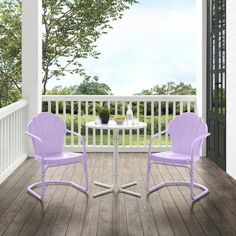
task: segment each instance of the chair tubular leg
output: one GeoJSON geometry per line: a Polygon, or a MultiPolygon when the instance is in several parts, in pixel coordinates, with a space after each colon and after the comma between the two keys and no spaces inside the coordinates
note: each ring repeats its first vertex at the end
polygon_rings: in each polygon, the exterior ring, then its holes
{"type": "Polygon", "coordinates": [[[56,180],[45,181],[45,171],[46,173],[44,166],[42,166],[41,173],[41,182],[38,182],[28,186],[27,191],[30,193],[39,200],[42,201],[43,201],[45,193],[46,187],[46,185],[68,185],[73,187],[81,191],[82,192],[87,194],[89,189],[89,182],[88,173],[88,169],[87,160],[84,165],[84,168],[86,185],[87,186],[83,187],[77,184],[72,181],[56,180]],[[41,187],[41,195],[35,192],[36,191],[32,190],[39,187],[41,187]]]}
{"type": "Polygon", "coordinates": [[[88,165],[87,160],[85,160],[84,168],[85,178],[86,184],[86,188],[85,189],[87,193],[89,190],[89,182],[88,169],[88,165]]]}
{"type": "Polygon", "coordinates": [[[150,172],[150,166],[149,164],[147,168],[146,185],[146,189],[148,194],[150,194],[159,189],[166,186],[186,185],[189,186],[191,199],[193,202],[196,201],[206,195],[209,191],[207,187],[201,184],[197,183],[194,182],[193,177],[193,167],[191,168],[190,166],[190,181],[168,181],[162,182],[159,184],[150,188],[149,180],[150,172]],[[196,195],[195,196],[194,192],[194,187],[202,190],[203,191],[196,195]]]}
{"type": "Polygon", "coordinates": [[[149,162],[148,162],[147,166],[146,179],[146,191],[149,192],[150,188],[150,176],[151,166],[149,162]]]}

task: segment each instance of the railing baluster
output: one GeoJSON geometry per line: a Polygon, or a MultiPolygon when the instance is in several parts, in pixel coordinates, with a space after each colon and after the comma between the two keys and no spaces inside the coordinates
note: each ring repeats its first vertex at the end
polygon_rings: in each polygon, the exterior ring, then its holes
{"type": "MultiPolygon", "coordinates": [[[[88,122],[88,101],[86,101],[85,104],[85,122],[88,122]]],[[[89,137],[87,136],[89,136],[88,132],[88,128],[86,126],[85,131],[86,129],[85,134],[86,140],[86,144],[89,145],[89,137]]]]}
{"type": "MultiPolygon", "coordinates": [[[[125,130],[122,130],[122,146],[125,147],[125,130]]],[[[122,115],[125,115],[125,101],[123,101],[122,104],[122,115]]]]}
{"type": "MultiPolygon", "coordinates": [[[[138,100],[137,105],[137,118],[139,122],[140,119],[140,103],[138,100]]],[[[138,128],[137,130],[137,146],[141,145],[140,144],[140,132],[138,128]]]]}
{"type": "MultiPolygon", "coordinates": [[[[106,132],[108,132],[108,146],[111,146],[110,141],[110,129],[106,132]]],[[[110,111],[110,101],[108,101],[108,108],[110,111]]]]}
{"type": "MultiPolygon", "coordinates": [[[[3,142],[4,138],[3,133],[3,123],[1,119],[0,122],[0,132],[1,130],[0,135],[0,158],[1,156],[0,161],[0,176],[4,169],[3,166],[3,154],[4,156],[3,147],[4,149],[3,142]]],[[[15,151],[15,146],[14,149],[15,151]]]]}
{"type": "MultiPolygon", "coordinates": [[[[158,132],[159,132],[163,131],[161,129],[161,101],[159,101],[158,104],[158,132]]],[[[159,134],[158,139],[158,144],[161,148],[162,144],[162,138],[159,134]]]]}
{"type": "Polygon", "coordinates": [[[173,118],[175,118],[176,114],[176,103],[177,102],[173,101],[173,118]]]}
{"type": "MultiPolygon", "coordinates": [[[[96,146],[96,131],[94,127],[93,130],[93,146],[96,146]]],[[[92,104],[93,104],[93,120],[95,120],[96,113],[95,106],[96,108],[96,104],[94,100],[92,104]]]]}
{"type": "MultiPolygon", "coordinates": [[[[71,130],[74,131],[74,101],[71,101],[71,130]]],[[[74,146],[74,135],[71,134],[71,145],[74,146]]]]}
{"type": "MultiPolygon", "coordinates": [[[[23,153],[23,145],[22,134],[23,132],[22,125],[18,125],[20,126],[18,128],[20,132],[19,139],[19,144],[20,142],[19,149],[19,153],[23,153]]],[[[10,117],[12,119],[10,119],[11,129],[9,133],[11,137],[14,137],[13,136],[12,128],[14,128],[13,121],[13,116],[15,115],[15,111],[14,113],[12,113],[10,117]]],[[[19,110],[19,124],[22,124],[22,110],[19,110]]],[[[10,152],[11,160],[9,164],[13,163],[14,161],[13,155],[12,148],[10,150],[10,152]]],[[[12,138],[10,139],[10,143],[11,147],[14,147],[13,146],[13,142],[14,143],[12,138]]]]}
{"type": "MultiPolygon", "coordinates": [[[[6,128],[6,119],[8,118],[3,118],[2,122],[3,126],[2,132],[3,134],[3,144],[2,142],[3,150],[2,160],[3,166],[3,172],[6,168],[6,157],[5,159],[6,153],[6,147],[7,149],[6,142],[6,130],[5,132],[6,128]]],[[[17,151],[17,148],[18,142],[15,148],[17,151]]]]}
{"type": "MultiPolygon", "coordinates": [[[[100,148],[103,144],[103,131],[104,130],[100,129],[100,148]]],[[[101,101],[101,106],[103,106],[103,101],[101,101]]]]}
{"type": "MultiPolygon", "coordinates": [[[[146,124],[147,120],[147,103],[148,102],[144,101],[144,121],[146,124]]],[[[147,128],[144,128],[144,146],[146,146],[146,142],[147,136],[146,138],[147,134],[147,128]]]]}
{"type": "Polygon", "coordinates": [[[48,101],[48,112],[51,112],[51,101],[48,101]]]}
{"type": "MultiPolygon", "coordinates": [[[[78,133],[81,134],[81,102],[79,99],[78,104],[78,133]]],[[[78,146],[82,146],[80,144],[80,140],[78,140],[78,146]]]]}
{"type": "MultiPolygon", "coordinates": [[[[166,110],[165,125],[165,129],[167,129],[168,123],[169,108],[169,104],[170,103],[166,102],[166,110]]],[[[165,146],[168,146],[168,135],[166,132],[165,137],[165,146]]]]}
{"type": "Polygon", "coordinates": [[[154,101],[151,101],[151,137],[154,133],[154,101]]]}
{"type": "MultiPolygon", "coordinates": [[[[130,129],[129,132],[129,145],[132,146],[132,129],[130,129]]],[[[131,110],[132,108],[132,102],[131,101],[129,102],[131,105],[131,110]]]]}
{"type": "MultiPolygon", "coordinates": [[[[66,101],[63,101],[63,119],[66,124],[66,101]]],[[[64,144],[65,146],[66,144],[66,137],[65,135],[64,144]]]]}
{"type": "MultiPolygon", "coordinates": [[[[10,115],[6,121],[6,146],[9,147],[10,147],[10,137],[9,133],[10,129],[9,122],[10,124],[9,120],[10,122],[10,115]]],[[[10,148],[7,148],[6,153],[6,163],[8,168],[10,162],[9,157],[10,157],[9,152],[10,152],[10,148]]]]}

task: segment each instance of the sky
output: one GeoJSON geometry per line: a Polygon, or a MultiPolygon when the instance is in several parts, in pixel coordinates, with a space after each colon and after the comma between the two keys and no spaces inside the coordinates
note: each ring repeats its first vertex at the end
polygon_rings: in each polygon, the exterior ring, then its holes
{"type": "MultiPolygon", "coordinates": [[[[196,85],[195,70],[196,51],[195,47],[196,29],[195,25],[196,15],[196,0],[139,0],[139,3],[134,5],[128,10],[126,10],[122,19],[112,23],[113,29],[99,39],[97,43],[99,52],[101,52],[99,59],[95,59],[89,58],[81,62],[89,75],[99,77],[99,81],[107,84],[111,88],[113,95],[131,95],[142,91],[142,89],[149,89],[158,84],[160,85],[170,81],[190,83],[194,86],[196,85]]],[[[84,79],[77,75],[68,75],[60,80],[53,79],[48,82],[47,88],[50,89],[54,86],[58,85],[67,86],[80,84],[84,79]]]]}

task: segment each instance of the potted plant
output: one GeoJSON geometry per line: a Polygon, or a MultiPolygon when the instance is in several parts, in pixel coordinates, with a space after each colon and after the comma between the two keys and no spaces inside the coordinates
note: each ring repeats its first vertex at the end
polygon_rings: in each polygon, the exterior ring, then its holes
{"type": "Polygon", "coordinates": [[[109,109],[105,106],[99,106],[98,104],[97,109],[97,111],[99,116],[101,120],[101,123],[104,124],[108,124],[109,120],[110,113],[109,109]]]}

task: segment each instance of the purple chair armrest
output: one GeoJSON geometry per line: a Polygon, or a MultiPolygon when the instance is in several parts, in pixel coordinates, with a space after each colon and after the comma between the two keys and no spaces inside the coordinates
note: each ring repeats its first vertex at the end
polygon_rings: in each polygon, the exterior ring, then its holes
{"type": "Polygon", "coordinates": [[[82,135],[78,133],[67,129],[67,133],[69,133],[75,135],[79,137],[83,146],[83,153],[86,154],[86,148],[83,136],[82,135]]]}
{"type": "Polygon", "coordinates": [[[41,158],[42,156],[42,161],[44,161],[44,155],[45,157],[44,150],[44,146],[43,142],[40,138],[35,135],[34,135],[27,131],[25,131],[25,133],[37,142],[41,145],[42,154],[41,158]]]}
{"type": "Polygon", "coordinates": [[[168,132],[168,130],[164,130],[164,131],[159,132],[153,135],[152,136],[150,140],[149,147],[149,156],[151,154],[151,150],[154,139],[159,136],[167,132],[168,132]]]}
{"type": "Polygon", "coordinates": [[[190,152],[191,156],[191,161],[193,161],[193,150],[195,146],[196,145],[200,142],[201,142],[206,138],[211,135],[209,134],[211,133],[207,133],[207,134],[202,135],[194,139],[191,146],[191,154],[190,152]]]}

